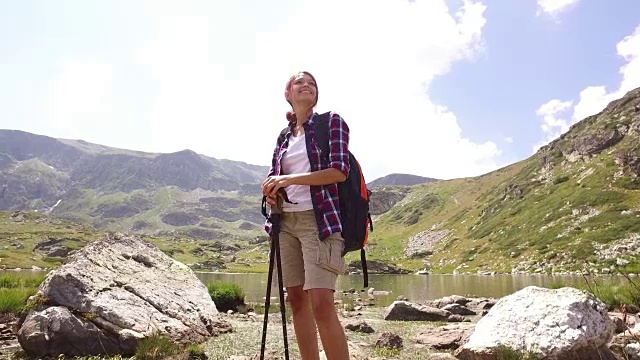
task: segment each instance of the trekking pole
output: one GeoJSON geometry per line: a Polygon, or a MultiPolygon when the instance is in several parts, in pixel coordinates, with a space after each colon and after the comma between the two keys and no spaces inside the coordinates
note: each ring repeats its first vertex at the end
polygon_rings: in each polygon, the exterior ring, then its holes
{"type": "MultiPolygon", "coordinates": [[[[262,211],[265,216],[269,218],[272,225],[271,232],[269,267],[265,305],[260,360],[264,360],[264,355],[266,343],[266,334],[268,322],[268,317],[273,273],[274,261],[277,262],[279,297],[280,301],[280,308],[282,320],[283,338],[285,350],[285,359],[289,360],[289,356],[286,325],[286,316],[283,287],[281,259],[281,255],[279,243],[279,236],[282,217],[282,206],[283,198],[277,194],[276,199],[276,204],[271,209],[271,214],[267,216],[265,204],[266,198],[263,197],[262,211]]],[[[285,201],[290,202],[287,197],[286,192],[281,188],[279,192],[284,197],[285,201]]]]}

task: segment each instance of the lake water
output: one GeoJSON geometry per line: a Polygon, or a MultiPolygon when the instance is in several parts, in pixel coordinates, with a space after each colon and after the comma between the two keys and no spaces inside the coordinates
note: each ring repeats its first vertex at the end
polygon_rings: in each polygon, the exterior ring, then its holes
{"type": "MultiPolygon", "coordinates": [[[[454,294],[458,295],[476,297],[489,297],[498,298],[515,292],[529,285],[548,287],[554,284],[560,283],[572,286],[583,286],[586,282],[582,276],[516,275],[441,275],[433,274],[425,275],[405,274],[399,275],[369,274],[369,286],[377,290],[390,291],[389,295],[375,296],[375,306],[386,306],[393,302],[398,296],[402,295],[413,301],[431,300],[454,294]]],[[[203,273],[196,273],[197,277],[205,284],[214,281],[236,282],[245,291],[245,301],[262,303],[266,294],[267,274],[203,273]]],[[[341,298],[340,292],[354,289],[362,294],[363,299],[367,298],[366,290],[363,286],[363,275],[345,275],[338,278],[336,298],[341,298]]],[[[606,282],[622,282],[627,280],[620,276],[613,276],[607,277],[601,276],[595,278],[598,284],[606,282]]],[[[17,272],[0,270],[0,274],[5,273],[12,273],[22,276],[42,275],[42,272],[23,271],[17,272]]],[[[274,274],[271,296],[277,299],[277,278],[274,274]]]]}
{"type": "MultiPolygon", "coordinates": [[[[415,275],[411,274],[395,275],[369,274],[369,286],[377,290],[391,291],[389,295],[375,297],[377,306],[387,306],[402,294],[412,301],[431,300],[454,294],[465,296],[488,297],[498,298],[512,293],[530,285],[548,287],[555,283],[560,282],[567,285],[581,286],[586,283],[582,276],[517,275],[415,275]]],[[[263,302],[266,294],[267,274],[197,273],[198,278],[205,283],[213,281],[221,281],[234,282],[241,286],[245,292],[247,302],[263,302]]],[[[345,291],[351,289],[363,291],[363,275],[345,275],[338,278],[337,291],[345,291]]],[[[619,282],[625,280],[621,277],[599,277],[595,279],[599,284],[603,282],[619,282]]],[[[274,276],[271,296],[277,298],[277,277],[274,276]]],[[[366,290],[362,297],[366,299],[366,290]]],[[[337,293],[336,298],[342,296],[337,293]]]]}

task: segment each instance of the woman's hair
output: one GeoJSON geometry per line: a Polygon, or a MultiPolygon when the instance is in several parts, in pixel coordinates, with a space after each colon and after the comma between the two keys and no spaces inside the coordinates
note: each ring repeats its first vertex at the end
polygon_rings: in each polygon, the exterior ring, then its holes
{"type": "Polygon", "coordinates": [[[316,95],[315,100],[312,106],[312,108],[317,104],[318,98],[318,90],[317,83],[313,75],[306,71],[301,71],[290,77],[291,78],[287,81],[285,89],[285,98],[290,105],[292,106],[292,110],[286,113],[286,117],[289,123],[289,127],[293,132],[293,130],[297,123],[297,117],[293,109],[293,104],[289,101],[288,96],[290,94],[293,84],[294,80],[301,74],[305,74],[312,78],[315,84],[316,91],[316,95]]]}

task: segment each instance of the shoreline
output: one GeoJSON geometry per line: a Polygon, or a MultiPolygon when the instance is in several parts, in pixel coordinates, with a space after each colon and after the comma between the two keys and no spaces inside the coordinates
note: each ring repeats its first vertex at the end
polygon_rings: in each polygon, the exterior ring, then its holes
{"type": "MultiPolygon", "coordinates": [[[[552,277],[556,276],[561,277],[581,277],[585,276],[592,277],[626,277],[625,274],[617,273],[608,273],[610,274],[596,273],[562,272],[563,273],[517,272],[513,273],[501,272],[482,271],[474,273],[470,272],[444,273],[433,272],[421,273],[419,271],[400,274],[396,273],[369,272],[368,275],[389,275],[404,276],[408,275],[423,276],[437,275],[438,276],[529,276],[552,277]]],[[[234,275],[246,275],[267,274],[267,271],[244,272],[203,271],[191,269],[194,274],[234,275]]],[[[0,273],[4,272],[19,273],[46,273],[58,268],[42,269],[18,268],[0,268],[0,273]]],[[[343,274],[340,276],[358,276],[363,275],[358,273],[343,274]]],[[[640,274],[630,273],[626,276],[633,278],[639,277],[640,274]]]]}

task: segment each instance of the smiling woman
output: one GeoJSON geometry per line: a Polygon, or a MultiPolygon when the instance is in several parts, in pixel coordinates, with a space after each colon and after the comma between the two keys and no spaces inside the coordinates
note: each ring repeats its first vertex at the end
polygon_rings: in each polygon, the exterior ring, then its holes
{"type": "MultiPolygon", "coordinates": [[[[280,133],[273,155],[271,168],[262,188],[269,204],[274,204],[277,191],[284,188],[291,203],[284,203],[279,241],[282,260],[282,279],[287,292],[291,308],[294,328],[302,359],[319,359],[316,325],[328,359],[349,359],[349,353],[344,331],[338,319],[334,302],[334,293],[338,275],[343,273],[344,263],[342,256],[344,241],[341,234],[342,226],[340,219],[337,182],[344,181],[349,171],[349,155],[348,151],[349,129],[346,123],[338,114],[330,113],[328,124],[329,128],[329,154],[322,154],[314,135],[313,127],[314,121],[318,121],[318,115],[313,110],[318,100],[318,87],[315,79],[309,72],[299,72],[290,78],[285,87],[285,98],[293,109],[285,114],[290,125],[280,133]]],[[[267,221],[266,231],[270,232],[271,224],[267,221]]]]}

